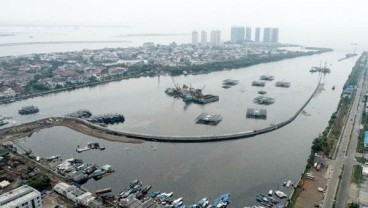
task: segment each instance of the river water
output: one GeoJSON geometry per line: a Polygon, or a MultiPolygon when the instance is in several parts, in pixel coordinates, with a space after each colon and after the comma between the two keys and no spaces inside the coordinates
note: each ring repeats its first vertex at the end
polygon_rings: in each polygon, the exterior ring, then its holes
{"type": "Polygon", "coordinates": [[[106,141],[84,135],[63,127],[56,127],[39,131],[28,138],[19,140],[20,145],[43,157],[59,154],[65,159],[72,157],[82,159],[87,162],[113,165],[114,173],[97,181],[91,180],[83,186],[92,191],[97,189],[111,186],[116,194],[135,178],[140,178],[144,183],[152,185],[154,191],[174,191],[176,196],[182,196],[187,205],[207,196],[213,199],[221,193],[231,193],[231,207],[241,207],[255,204],[255,194],[266,193],[270,189],[279,189],[288,193],[292,190],[281,187],[285,180],[298,180],[305,167],[312,141],[326,126],[330,116],[336,109],[343,86],[355,62],[355,58],[337,62],[345,53],[333,52],[324,54],[286,60],[243,68],[200,75],[191,75],[174,77],[175,83],[191,85],[197,88],[204,88],[204,92],[219,95],[221,101],[205,105],[186,105],[180,100],[167,96],[163,90],[174,85],[172,79],[166,76],[156,77],[147,77],[113,82],[93,87],[52,94],[0,106],[0,113],[13,117],[17,124],[49,116],[63,115],[79,109],[90,109],[94,114],[113,113],[123,113],[127,121],[123,124],[108,126],[110,128],[132,132],[147,133],[157,135],[217,135],[262,128],[285,120],[292,116],[310,96],[318,83],[318,74],[311,74],[309,70],[311,66],[317,66],[326,60],[332,72],[321,78],[324,88],[311,100],[304,113],[300,115],[290,124],[276,131],[250,138],[221,142],[194,144],[179,144],[146,142],[142,144],[126,144],[106,141]],[[217,126],[196,125],[193,120],[202,112],[221,114],[225,119],[217,126]],[[106,151],[90,151],[79,154],[75,152],[76,145],[85,145],[91,141],[98,141],[106,146],[106,151]],[[246,108],[266,108],[269,117],[265,120],[245,119],[246,108]],[[275,98],[276,102],[269,106],[260,106],[252,103],[259,90],[267,90],[267,96],[275,98]],[[252,87],[251,82],[263,74],[274,75],[276,80],[267,83],[265,88],[252,87]],[[23,116],[17,115],[17,110],[26,105],[36,105],[41,109],[38,114],[23,116]],[[223,79],[236,79],[240,81],[239,85],[229,89],[220,88],[223,79]],[[277,81],[291,81],[291,88],[277,88],[273,85],[277,81]]]}

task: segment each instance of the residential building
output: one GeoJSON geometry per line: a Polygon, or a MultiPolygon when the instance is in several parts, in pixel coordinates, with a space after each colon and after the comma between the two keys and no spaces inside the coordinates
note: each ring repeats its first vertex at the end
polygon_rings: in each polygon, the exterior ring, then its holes
{"type": "Polygon", "coordinates": [[[271,40],[271,28],[264,28],[263,38],[263,42],[270,42],[271,40]]]}
{"type": "Polygon", "coordinates": [[[17,207],[21,208],[25,207],[34,208],[42,208],[42,201],[40,192],[39,192],[35,189],[27,185],[23,185],[23,186],[17,188],[4,194],[0,195],[0,207],[3,208],[13,208],[17,207]]]}
{"type": "Polygon", "coordinates": [[[246,39],[244,40],[248,41],[251,41],[251,27],[246,27],[246,39]]]}
{"type": "Polygon", "coordinates": [[[260,42],[260,29],[258,26],[255,30],[255,42],[260,42]]]}
{"type": "Polygon", "coordinates": [[[201,45],[206,45],[207,43],[207,32],[206,31],[202,31],[201,34],[201,45]]]}
{"type": "Polygon", "coordinates": [[[272,28],[271,42],[278,43],[279,35],[279,28],[272,28]]]}
{"type": "Polygon", "coordinates": [[[193,45],[197,45],[198,43],[199,35],[198,37],[198,32],[197,31],[193,31],[192,34],[192,43],[193,45]]]}
{"type": "Polygon", "coordinates": [[[245,33],[245,29],[246,28],[242,27],[235,26],[231,28],[231,42],[236,43],[243,42],[244,40],[245,33]]]}
{"type": "Polygon", "coordinates": [[[210,43],[213,45],[220,45],[221,43],[221,31],[219,30],[214,30],[216,31],[211,31],[210,39],[210,43]]]}

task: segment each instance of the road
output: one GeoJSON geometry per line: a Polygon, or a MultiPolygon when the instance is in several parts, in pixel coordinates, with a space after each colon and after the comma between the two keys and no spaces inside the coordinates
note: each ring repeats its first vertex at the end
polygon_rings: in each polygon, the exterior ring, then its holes
{"type": "Polygon", "coordinates": [[[333,166],[333,170],[330,179],[328,180],[326,193],[325,198],[323,205],[324,208],[330,208],[334,207],[341,208],[346,208],[346,206],[348,201],[351,177],[354,164],[356,164],[355,155],[358,139],[359,134],[359,130],[361,122],[362,113],[364,109],[364,104],[362,101],[367,90],[367,84],[365,81],[365,76],[361,76],[358,82],[358,86],[347,121],[340,137],[340,144],[338,148],[335,160],[330,164],[333,166]],[[334,200],[337,189],[340,183],[340,187],[338,191],[336,201],[334,200]],[[339,182],[341,174],[341,182],[339,182]]]}

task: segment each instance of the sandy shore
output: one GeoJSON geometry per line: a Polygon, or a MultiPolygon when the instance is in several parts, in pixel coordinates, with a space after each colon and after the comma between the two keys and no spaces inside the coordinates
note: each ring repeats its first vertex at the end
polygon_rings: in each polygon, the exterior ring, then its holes
{"type": "Polygon", "coordinates": [[[1,142],[8,141],[28,136],[29,137],[35,132],[39,131],[46,128],[51,128],[55,126],[63,126],[74,130],[84,134],[99,138],[110,141],[128,143],[142,143],[145,141],[143,140],[131,138],[121,135],[108,134],[104,128],[84,121],[80,119],[64,118],[59,117],[57,118],[48,118],[24,124],[17,126],[6,128],[0,130],[0,136],[1,142]]]}

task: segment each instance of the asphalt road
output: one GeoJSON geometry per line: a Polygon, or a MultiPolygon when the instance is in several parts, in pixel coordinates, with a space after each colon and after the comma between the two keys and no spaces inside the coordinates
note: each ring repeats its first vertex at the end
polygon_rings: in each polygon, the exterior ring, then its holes
{"type": "Polygon", "coordinates": [[[336,157],[334,161],[332,161],[333,169],[330,179],[328,181],[327,188],[323,205],[324,208],[332,208],[334,204],[338,208],[346,208],[348,200],[350,185],[351,178],[353,167],[356,164],[355,155],[358,139],[362,113],[364,109],[364,103],[362,103],[365,93],[367,89],[367,83],[364,82],[365,76],[361,76],[358,83],[358,87],[356,93],[351,109],[349,113],[347,122],[340,138],[340,144],[337,151],[336,157]],[[342,175],[341,180],[340,187],[338,191],[336,201],[334,200],[337,188],[338,188],[340,174],[342,175]]]}

